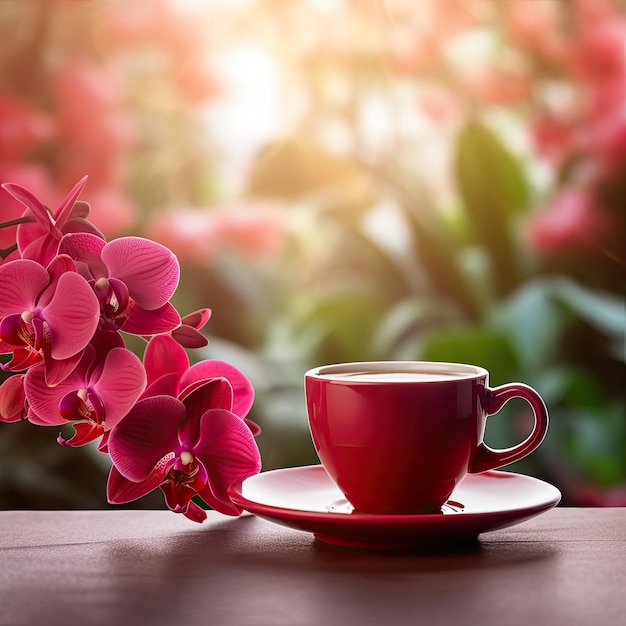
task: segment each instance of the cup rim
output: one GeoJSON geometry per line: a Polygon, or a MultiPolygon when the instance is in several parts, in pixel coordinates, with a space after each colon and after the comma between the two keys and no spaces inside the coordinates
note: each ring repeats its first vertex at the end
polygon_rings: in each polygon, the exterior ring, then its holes
{"type": "MultiPolygon", "coordinates": [[[[305,378],[312,378],[348,384],[372,384],[372,381],[364,381],[352,380],[340,375],[352,372],[356,369],[366,372],[369,370],[395,372],[399,370],[409,372],[422,373],[426,372],[445,375],[454,371],[461,371],[462,375],[448,378],[443,377],[430,380],[418,381],[418,384],[427,384],[448,383],[457,381],[488,377],[488,372],[484,367],[463,363],[438,361],[378,360],[337,363],[318,366],[308,370],[305,374],[305,378]]],[[[415,384],[417,381],[387,379],[374,384],[415,384]]]]}

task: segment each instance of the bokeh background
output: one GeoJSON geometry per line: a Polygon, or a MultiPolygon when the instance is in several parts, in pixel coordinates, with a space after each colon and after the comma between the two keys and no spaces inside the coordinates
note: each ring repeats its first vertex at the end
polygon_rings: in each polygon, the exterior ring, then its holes
{"type": "MultiPolygon", "coordinates": [[[[538,451],[510,468],[548,480],[562,490],[565,506],[626,506],[626,6],[622,0],[67,0],[0,0],[0,182],[20,182],[53,207],[84,174],[90,175],[83,198],[91,203],[93,220],[109,238],[130,234],[150,237],[172,248],[182,264],[182,279],[174,301],[183,315],[203,306],[212,308],[208,347],[190,354],[192,360],[221,357],[243,369],[257,389],[252,417],[264,429],[258,439],[265,470],[317,462],[309,437],[303,398],[303,373],[322,363],[377,359],[426,359],[470,362],[490,369],[492,385],[520,379],[543,394],[551,415],[550,433],[538,451]]],[[[0,424],[0,508],[105,508],[106,459],[92,448],[70,449],[56,445],[56,430],[23,423],[0,424]]],[[[489,422],[486,441],[495,446],[513,445],[529,430],[527,407],[515,400],[489,422]]],[[[0,191],[0,211],[10,213],[12,200],[0,191]]],[[[163,507],[158,495],[132,506],[163,507]]],[[[0,248],[12,233],[0,230],[0,248]]]]}

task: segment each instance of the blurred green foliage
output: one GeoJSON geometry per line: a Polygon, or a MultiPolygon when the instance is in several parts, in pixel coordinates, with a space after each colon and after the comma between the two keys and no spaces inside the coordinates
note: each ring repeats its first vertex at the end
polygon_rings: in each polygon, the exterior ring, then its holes
{"type": "MultiPolygon", "coordinates": [[[[259,442],[265,469],[318,462],[307,430],[302,377],[308,368],[325,363],[378,359],[466,361],[489,369],[492,385],[517,380],[533,385],[545,398],[552,421],[547,439],[534,454],[512,467],[548,480],[562,489],[565,504],[626,504],[626,313],[625,309],[626,159],[623,108],[623,1],[455,2],[251,0],[243,5],[206,7],[187,15],[174,0],[155,0],[153,20],[139,0],[78,7],[48,2],[46,19],[55,20],[57,37],[39,41],[30,52],[58,63],[72,63],[77,54],[112,64],[126,78],[122,109],[136,121],[137,140],[121,159],[123,174],[115,183],[137,204],[138,216],[126,231],[154,238],[158,220],[190,206],[198,224],[175,247],[171,228],[157,232],[179,255],[183,271],[175,304],[182,313],[206,306],[213,308],[208,347],[191,358],[223,358],[240,367],[251,379],[258,394],[251,417],[263,427],[259,442]],[[258,112],[258,124],[271,122],[272,131],[248,138],[234,125],[228,128],[226,147],[206,120],[229,88],[205,89],[201,98],[187,76],[202,60],[220,75],[221,52],[240,46],[270,60],[279,78],[274,110],[258,112]],[[250,256],[251,244],[264,230],[253,226],[245,241],[214,227],[239,204],[269,201],[279,214],[281,245],[270,254],[250,256]],[[233,191],[219,166],[227,147],[243,149],[254,156],[236,169],[233,191]],[[597,213],[557,212],[559,193],[573,188],[597,213]],[[188,255],[196,245],[206,257],[188,255]]],[[[528,428],[526,407],[514,401],[488,423],[487,441],[501,447],[519,441],[528,428]]],[[[252,66],[238,78],[258,91],[247,100],[249,117],[255,118],[257,100],[267,95],[252,66]]],[[[64,164],[50,148],[32,151],[27,158],[58,175],[64,164]]],[[[29,505],[5,490],[0,493],[0,506],[29,505]]],[[[84,462],[97,477],[106,471],[87,453],[84,462]]],[[[50,99],[45,84],[33,100],[38,107],[50,99]]],[[[14,425],[3,425],[0,435],[5,444],[14,425]]],[[[19,465],[7,452],[2,457],[8,468],[19,465]]],[[[27,16],[21,15],[20,32],[29,32],[27,16]]],[[[6,80],[0,85],[6,92],[15,86],[6,80]]],[[[60,449],[56,455],[84,454],[60,449]]]]}

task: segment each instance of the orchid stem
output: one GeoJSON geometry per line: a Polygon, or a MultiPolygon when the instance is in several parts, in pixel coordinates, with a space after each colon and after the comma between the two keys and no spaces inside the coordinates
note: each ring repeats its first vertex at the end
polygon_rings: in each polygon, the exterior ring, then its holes
{"type": "Polygon", "coordinates": [[[3,249],[0,249],[0,257],[3,261],[5,259],[13,252],[18,249],[17,243],[3,249]]]}
{"type": "MultiPolygon", "coordinates": [[[[0,222],[0,229],[15,226],[20,224],[32,222],[36,221],[34,216],[27,216],[29,215],[3,222],[0,222]]],[[[4,260],[19,247],[16,243],[6,248],[0,249],[0,259],[4,260]]]]}
{"type": "Polygon", "coordinates": [[[0,229],[18,225],[23,223],[27,223],[36,221],[33,216],[25,216],[0,223],[0,229]]]}

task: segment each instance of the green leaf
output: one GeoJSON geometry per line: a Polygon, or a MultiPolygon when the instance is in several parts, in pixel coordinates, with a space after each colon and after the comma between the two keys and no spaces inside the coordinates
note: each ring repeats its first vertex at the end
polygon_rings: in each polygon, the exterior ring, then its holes
{"type": "Polygon", "coordinates": [[[516,217],[527,208],[529,199],[529,187],[520,163],[491,130],[476,120],[471,120],[462,128],[457,141],[454,168],[457,184],[472,230],[479,244],[486,248],[491,259],[494,284],[497,294],[507,293],[517,282],[519,272],[515,236],[516,217]]]}
{"type": "Polygon", "coordinates": [[[314,351],[314,359],[318,362],[336,362],[364,360],[371,358],[369,341],[375,333],[377,325],[383,313],[383,304],[367,282],[359,282],[355,280],[348,280],[343,283],[338,282],[322,293],[314,294],[300,319],[296,321],[295,332],[317,337],[317,345],[311,347],[314,351]]]}
{"type": "Polygon", "coordinates": [[[473,321],[481,319],[483,315],[483,303],[475,288],[459,254],[461,245],[454,232],[454,227],[444,217],[438,206],[425,186],[411,173],[405,171],[401,163],[394,160],[375,166],[361,163],[362,167],[382,185],[396,200],[404,216],[411,239],[413,257],[419,265],[418,269],[408,268],[412,273],[424,275],[435,298],[439,297],[447,304],[452,304],[460,310],[464,316],[473,321]]]}
{"type": "Polygon", "coordinates": [[[520,358],[522,369],[526,372],[532,372],[544,367],[553,360],[566,327],[566,320],[560,308],[553,301],[553,282],[540,279],[525,284],[511,295],[493,314],[494,325],[506,332],[514,344],[520,358]]]}
{"type": "Polygon", "coordinates": [[[433,333],[425,342],[421,356],[425,360],[467,363],[483,367],[490,372],[490,382],[493,386],[513,381],[517,376],[518,368],[518,359],[512,344],[506,333],[494,328],[466,328],[464,329],[452,329],[433,333]]]}
{"type": "Polygon", "coordinates": [[[618,296],[590,289],[567,280],[562,280],[555,285],[555,296],[560,301],[595,328],[611,336],[624,338],[626,331],[626,299],[622,296],[618,296]]]}
{"type": "Polygon", "coordinates": [[[582,474],[589,476],[598,483],[609,486],[623,482],[626,465],[623,448],[626,437],[626,422],[623,408],[609,406],[602,410],[569,409],[566,413],[556,414],[553,422],[558,422],[560,441],[567,455],[582,474]]]}
{"type": "Polygon", "coordinates": [[[416,255],[422,270],[428,278],[433,291],[457,306],[469,320],[476,321],[482,318],[483,312],[483,307],[478,294],[474,288],[466,271],[459,261],[455,243],[442,228],[431,219],[429,224],[419,218],[415,210],[407,208],[406,213],[416,255]]]}
{"type": "Polygon", "coordinates": [[[432,299],[419,297],[409,297],[400,300],[387,309],[382,317],[371,342],[374,353],[386,359],[413,360],[420,351],[420,346],[424,338],[425,330],[430,328],[446,319],[450,312],[437,306],[438,302],[432,299]]]}

